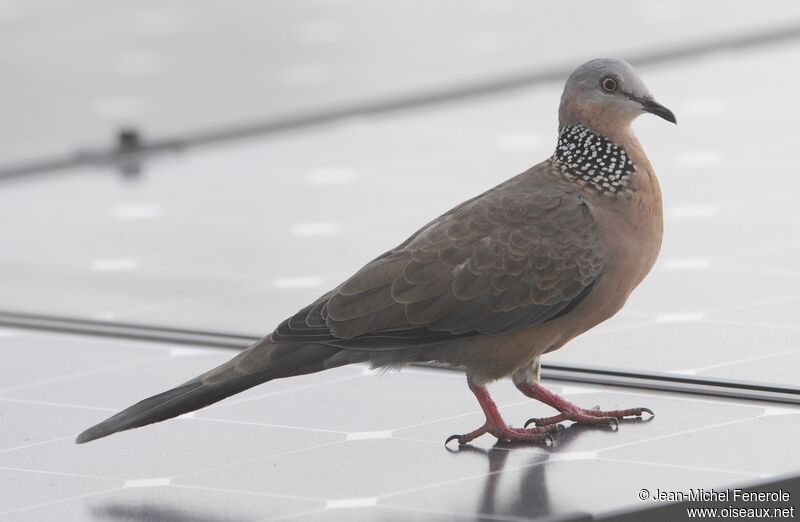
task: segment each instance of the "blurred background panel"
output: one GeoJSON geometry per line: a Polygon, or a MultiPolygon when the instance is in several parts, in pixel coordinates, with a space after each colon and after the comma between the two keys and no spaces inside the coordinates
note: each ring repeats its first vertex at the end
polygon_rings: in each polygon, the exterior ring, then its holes
{"type": "Polygon", "coordinates": [[[361,0],[192,1],[4,0],[0,5],[0,113],[6,123],[0,127],[0,159],[7,164],[103,143],[121,125],[135,124],[154,136],[181,136],[206,130],[231,128],[292,113],[311,114],[324,109],[437,91],[454,92],[470,86],[529,74],[570,70],[575,65],[596,56],[646,57],[658,53],[676,53],[689,46],[714,44],[721,39],[789,26],[800,22],[800,6],[790,0],[760,2],[757,10],[745,2],[709,1],[602,2],[548,3],[505,0],[459,0],[388,2],[361,0]]]}
{"type": "Polygon", "coordinates": [[[644,117],[635,126],[661,178],[666,208],[666,236],[660,262],[620,315],[547,359],[552,362],[708,376],[797,386],[794,369],[800,362],[800,238],[797,233],[800,215],[792,195],[798,181],[793,153],[800,134],[795,122],[800,109],[800,3],[771,1],[758,4],[723,2],[581,2],[443,1],[439,2],[287,1],[269,2],[161,2],[42,1],[0,2],[0,311],[259,336],[441,212],[548,157],[554,148],[558,99],[567,74],[585,60],[599,56],[623,57],[637,66],[656,97],[678,114],[678,128],[644,117]],[[128,146],[143,142],[149,153],[121,156],[113,149],[121,131],[128,146]]]}

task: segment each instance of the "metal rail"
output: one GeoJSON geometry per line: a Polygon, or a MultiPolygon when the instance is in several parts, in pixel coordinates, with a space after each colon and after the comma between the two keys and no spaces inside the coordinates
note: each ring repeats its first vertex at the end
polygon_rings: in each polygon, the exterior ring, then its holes
{"type": "MultiPolygon", "coordinates": [[[[598,367],[543,363],[542,368],[542,377],[551,380],[615,386],[631,388],[663,391],[800,405],[800,388],[762,383],[727,380],[704,377],[696,377],[660,372],[632,372],[598,367]]],[[[138,324],[88,320],[63,317],[0,311],[0,325],[8,327],[51,331],[69,334],[76,334],[209,347],[216,348],[241,350],[258,340],[258,336],[196,330],[179,329],[138,324]]],[[[418,366],[438,368],[445,368],[439,365],[426,364],[418,366]]]]}

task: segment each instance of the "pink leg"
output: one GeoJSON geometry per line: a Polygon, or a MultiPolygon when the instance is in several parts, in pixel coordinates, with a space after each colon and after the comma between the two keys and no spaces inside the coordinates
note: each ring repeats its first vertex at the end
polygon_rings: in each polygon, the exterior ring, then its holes
{"type": "Polygon", "coordinates": [[[486,417],[485,423],[480,427],[470,433],[459,435],[453,435],[447,438],[445,444],[456,439],[460,445],[467,444],[476,438],[486,433],[493,435],[498,439],[514,442],[543,442],[552,443],[552,437],[548,434],[561,428],[557,425],[543,425],[537,428],[525,429],[514,428],[506,424],[502,418],[498,409],[485,386],[478,385],[468,378],[468,384],[470,389],[475,395],[486,417]]]}
{"type": "Polygon", "coordinates": [[[527,396],[540,401],[558,410],[561,414],[545,418],[533,418],[524,423],[526,427],[533,422],[536,426],[550,425],[566,420],[570,420],[578,423],[617,426],[618,420],[627,417],[641,417],[644,412],[654,416],[653,410],[643,407],[617,410],[606,410],[581,408],[562,397],[548,390],[537,383],[522,382],[524,383],[515,383],[520,390],[527,396]]]}

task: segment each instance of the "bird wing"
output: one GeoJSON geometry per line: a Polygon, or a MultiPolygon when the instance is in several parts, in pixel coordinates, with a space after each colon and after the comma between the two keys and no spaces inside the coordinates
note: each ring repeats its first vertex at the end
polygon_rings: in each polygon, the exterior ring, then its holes
{"type": "Polygon", "coordinates": [[[341,285],[282,323],[270,337],[275,342],[299,342],[323,344],[340,348],[373,350],[415,347],[444,342],[460,337],[499,334],[524,329],[553,319],[569,311],[588,295],[606,266],[606,248],[592,215],[576,187],[548,174],[550,163],[545,162],[479,196],[460,205],[422,228],[405,242],[369,263],[341,285]]]}

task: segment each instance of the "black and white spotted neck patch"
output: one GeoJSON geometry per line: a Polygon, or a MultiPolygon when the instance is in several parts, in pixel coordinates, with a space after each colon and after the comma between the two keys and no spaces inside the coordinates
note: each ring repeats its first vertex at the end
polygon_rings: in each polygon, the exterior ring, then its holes
{"type": "Polygon", "coordinates": [[[590,185],[598,191],[613,194],[629,190],[632,179],[636,171],[635,166],[624,148],[580,125],[573,125],[561,129],[554,158],[556,167],[569,178],[585,185],[590,185]]]}

